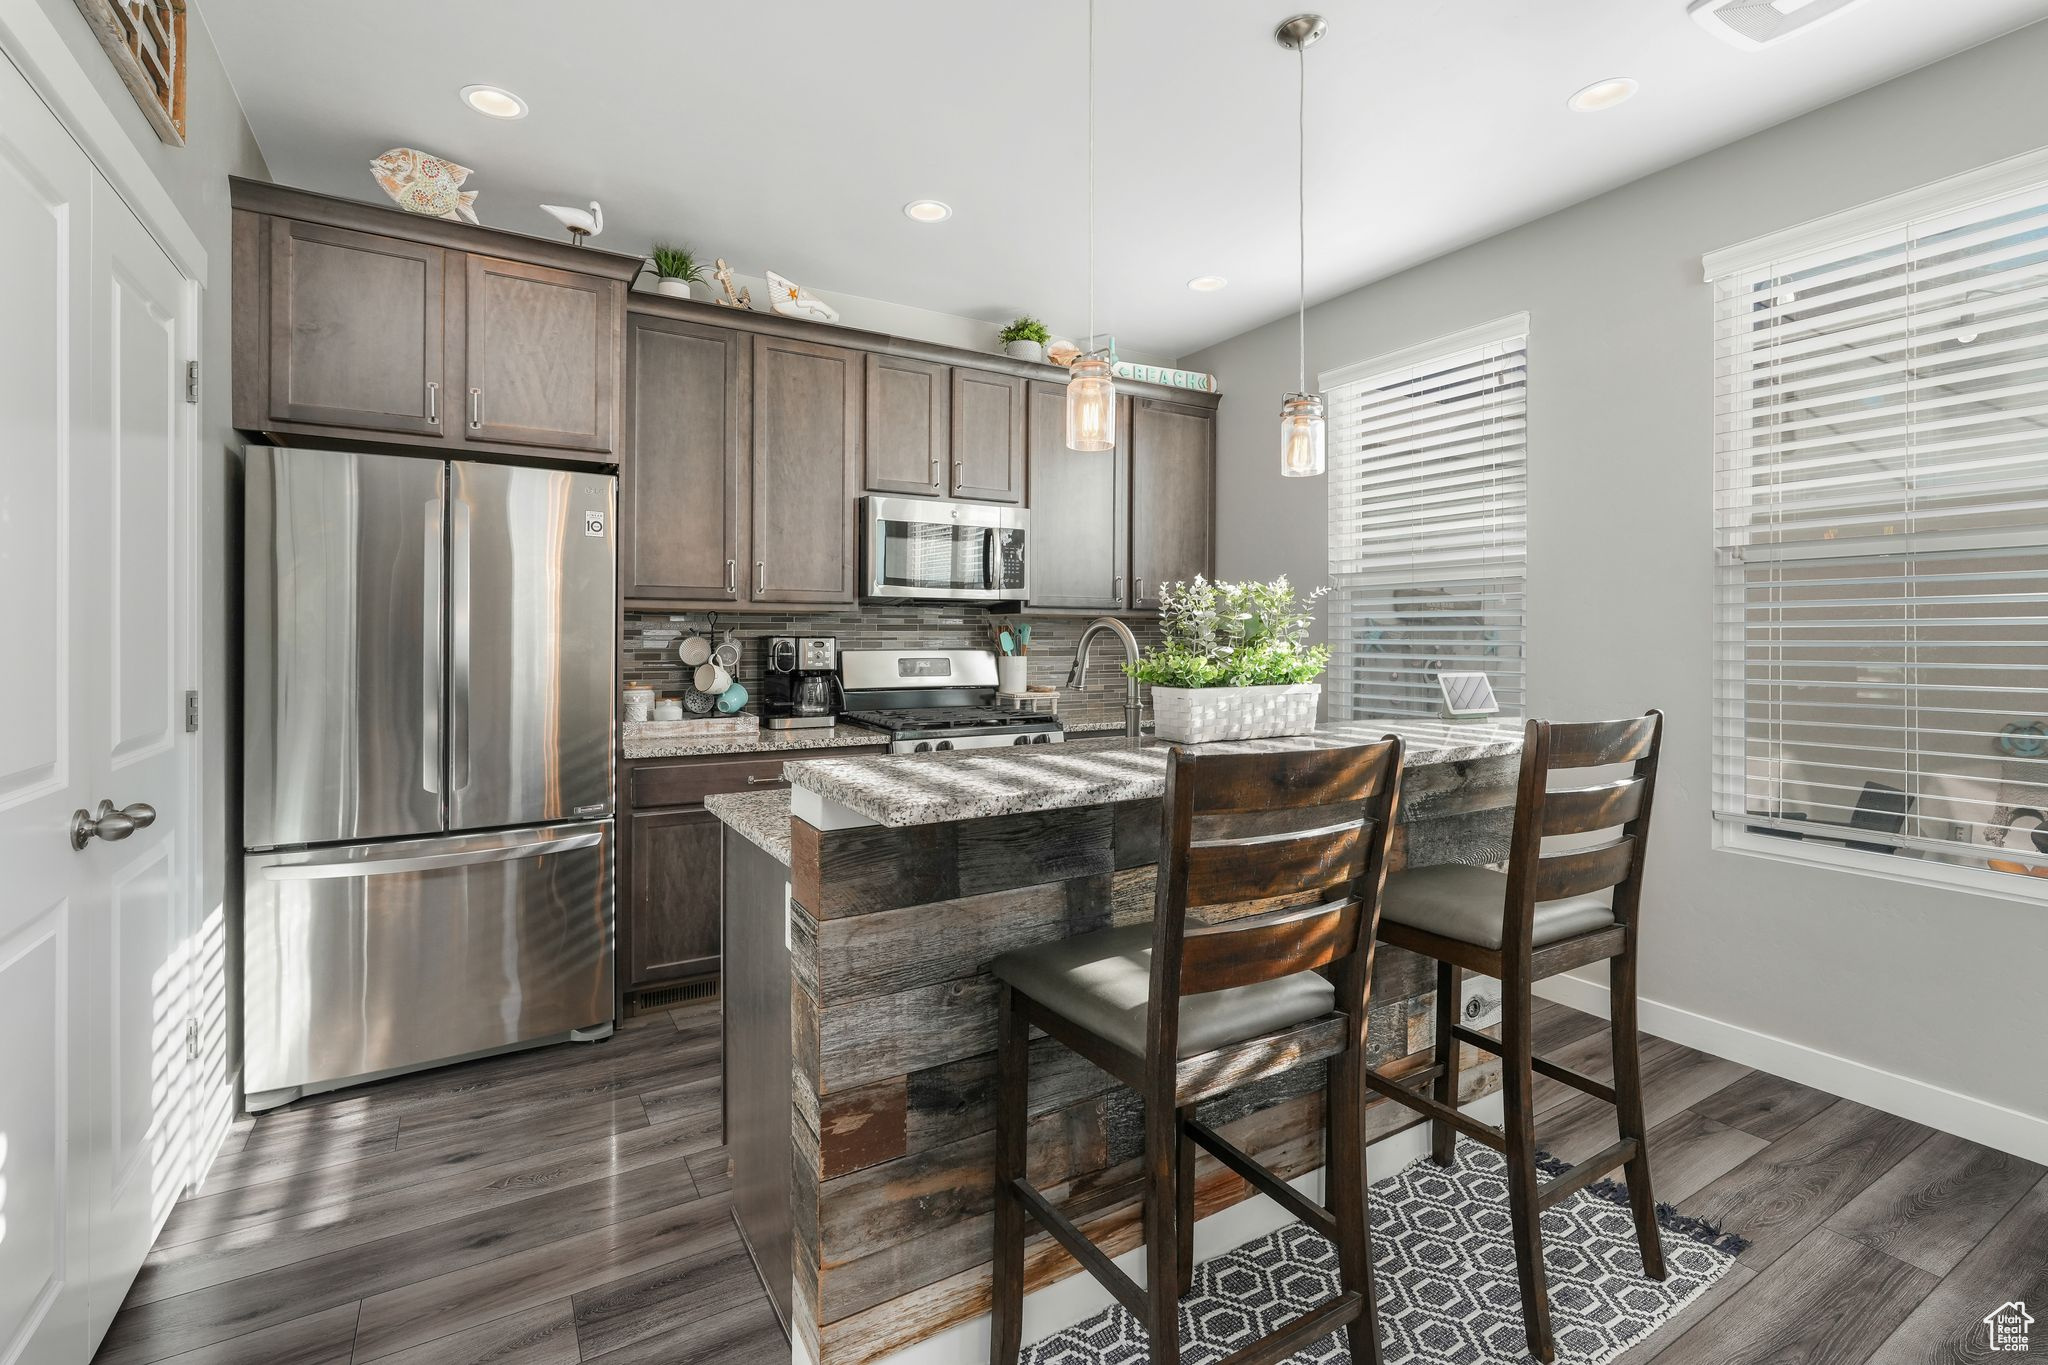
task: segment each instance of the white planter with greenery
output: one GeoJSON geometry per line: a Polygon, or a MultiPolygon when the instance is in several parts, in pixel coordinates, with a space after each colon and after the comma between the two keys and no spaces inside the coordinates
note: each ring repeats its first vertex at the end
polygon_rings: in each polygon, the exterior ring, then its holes
{"type": "Polygon", "coordinates": [[[1036,362],[1045,360],[1044,344],[1051,339],[1049,331],[1043,323],[1027,315],[1016,318],[999,332],[999,341],[1010,358],[1036,362]]]}
{"type": "Polygon", "coordinates": [[[1193,688],[1152,687],[1151,694],[1156,737],[1178,743],[1201,743],[1305,734],[1314,728],[1322,688],[1318,683],[1261,686],[1193,688]]]}
{"type": "Polygon", "coordinates": [[[654,291],[666,296],[687,299],[693,297],[692,286],[704,282],[704,267],[695,257],[691,248],[663,244],[654,247],[649,258],[657,277],[654,291]]]}
{"type": "Polygon", "coordinates": [[[1328,648],[1303,644],[1311,621],[1308,607],[1324,590],[1320,589],[1301,602],[1284,576],[1271,582],[1211,583],[1198,576],[1191,584],[1169,584],[1161,593],[1162,642],[1144,655],[1136,669],[1138,680],[1149,685],[1157,738],[1178,743],[1200,743],[1302,734],[1314,729],[1321,689],[1316,680],[1328,665],[1328,648]]]}

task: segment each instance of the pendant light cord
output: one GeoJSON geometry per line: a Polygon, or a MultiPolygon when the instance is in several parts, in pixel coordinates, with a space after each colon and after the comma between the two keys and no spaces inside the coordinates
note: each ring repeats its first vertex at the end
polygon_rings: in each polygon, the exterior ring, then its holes
{"type": "Polygon", "coordinates": [[[1305,64],[1306,42],[1296,46],[1298,61],[1298,110],[1297,115],[1298,169],[1297,217],[1298,239],[1298,355],[1299,359],[1298,392],[1306,394],[1305,289],[1305,91],[1306,77],[1305,64]]]}
{"type": "Polygon", "coordinates": [[[1096,233],[1095,48],[1095,0],[1088,0],[1087,73],[1087,173],[1088,259],[1087,268],[1089,352],[1093,353],[1096,347],[1095,293],[1096,233]]]}

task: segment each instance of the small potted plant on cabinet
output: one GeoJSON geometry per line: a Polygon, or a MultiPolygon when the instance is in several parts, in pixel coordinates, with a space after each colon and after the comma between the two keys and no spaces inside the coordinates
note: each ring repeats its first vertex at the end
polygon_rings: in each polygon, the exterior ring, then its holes
{"type": "Polygon", "coordinates": [[[1197,575],[1193,582],[1168,584],[1161,592],[1161,642],[1143,655],[1133,674],[1150,687],[1156,736],[1172,742],[1191,743],[1258,738],[1305,733],[1314,728],[1321,688],[1316,680],[1328,665],[1329,648],[1304,644],[1311,620],[1308,607],[1326,590],[1320,589],[1300,600],[1284,576],[1269,582],[1210,582],[1197,575]]]}
{"type": "Polygon", "coordinates": [[[649,256],[657,276],[656,291],[665,295],[686,299],[692,297],[691,285],[705,282],[705,267],[688,247],[665,245],[656,245],[649,256]]]}
{"type": "Polygon", "coordinates": [[[1044,323],[1028,315],[1017,317],[1003,328],[998,335],[1005,354],[1011,358],[1042,363],[1045,357],[1044,345],[1052,338],[1044,323]]]}

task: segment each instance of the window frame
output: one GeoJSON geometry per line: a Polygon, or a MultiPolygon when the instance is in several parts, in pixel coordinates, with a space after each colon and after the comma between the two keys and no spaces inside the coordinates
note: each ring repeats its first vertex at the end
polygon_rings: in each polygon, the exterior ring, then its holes
{"type": "MultiPolygon", "coordinates": [[[[1722,387],[1744,350],[1723,336],[1723,291],[1742,279],[1754,280],[1793,263],[1823,260],[1850,262],[1860,253],[1903,240],[1910,260],[1914,229],[1925,220],[1951,218],[2022,196],[2048,197],[2048,147],[1705,254],[1702,273],[1713,294],[1711,325],[1714,429],[1711,436],[1715,502],[1711,511],[1715,583],[1713,722],[1709,814],[1714,849],[2013,901],[2048,902],[2048,878],[1995,870],[1984,864],[1997,854],[1988,846],[1908,836],[1894,851],[1882,852],[1765,833],[1755,815],[1724,808],[1727,783],[1740,785],[1756,710],[1741,696],[1750,678],[1741,661],[1741,646],[1748,629],[1730,603],[1731,575],[1741,576],[1746,534],[1722,525],[1728,455],[1723,447],[1728,425],[1743,409],[1724,397],[1722,387]],[[1956,850],[1943,857],[1914,856],[1917,847],[1939,852],[1944,847],[1956,850]],[[1956,861],[1967,852],[1979,861],[1956,861]]],[[[1758,558],[1788,565],[1810,565],[1845,556],[1842,551],[1791,546],[1758,558]]],[[[2011,538],[2048,547],[2048,525],[2011,538]]],[[[1903,552],[1913,561],[1943,553],[1938,543],[1903,552]]],[[[1915,761],[1928,750],[1917,728],[1910,737],[1915,761]]],[[[1863,833],[1863,841],[1882,842],[1884,837],[1863,833]]],[[[1860,833],[1843,827],[1846,838],[1860,833]]]]}
{"type": "MultiPolygon", "coordinates": [[[[1466,354],[1517,341],[1522,359],[1522,436],[1519,445],[1518,472],[1521,490],[1515,629],[1517,635],[1512,673],[1484,667],[1503,706],[1497,715],[1515,720],[1526,712],[1529,682],[1528,655],[1528,488],[1530,473],[1531,318],[1524,310],[1318,374],[1317,386],[1332,414],[1328,524],[1326,528],[1326,573],[1332,585],[1326,621],[1333,670],[1354,674],[1360,666],[1344,654],[1347,641],[1336,618],[1344,600],[1338,587],[1337,528],[1342,509],[1337,496],[1340,463],[1346,455],[1339,447],[1340,430],[1335,417],[1338,389],[1374,381],[1395,384],[1406,371],[1418,376],[1466,354]]],[[[1335,695],[1328,697],[1333,718],[1338,712],[1335,695]]],[[[1439,711],[1407,714],[1440,719],[1439,711]]],[[[1473,662],[1464,672],[1483,668],[1473,662]]]]}

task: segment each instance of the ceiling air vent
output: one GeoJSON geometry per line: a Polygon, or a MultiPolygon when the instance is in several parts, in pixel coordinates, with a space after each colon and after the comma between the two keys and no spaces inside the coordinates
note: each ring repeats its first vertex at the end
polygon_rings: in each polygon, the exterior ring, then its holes
{"type": "Polygon", "coordinates": [[[1854,7],[1863,0],[1694,0],[1688,11],[1703,28],[1737,47],[1754,50],[1771,46],[1854,7]]]}

